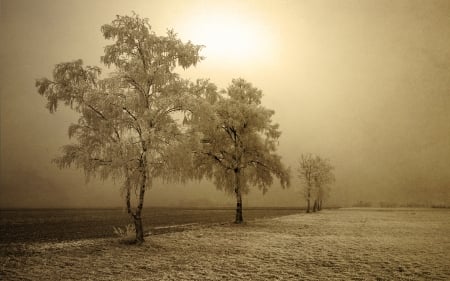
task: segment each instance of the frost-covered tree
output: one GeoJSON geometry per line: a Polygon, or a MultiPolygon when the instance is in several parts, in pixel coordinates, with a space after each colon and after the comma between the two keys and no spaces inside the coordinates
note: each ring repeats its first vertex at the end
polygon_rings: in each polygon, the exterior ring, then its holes
{"type": "Polygon", "coordinates": [[[178,163],[184,159],[174,148],[182,135],[176,116],[189,107],[191,95],[188,82],[182,79],[174,71],[176,67],[187,68],[196,64],[202,59],[199,55],[201,46],[179,40],[174,32],[169,30],[165,36],[158,36],[152,31],[147,19],[143,19],[135,14],[131,16],[118,16],[109,24],[103,25],[101,30],[105,39],[113,41],[111,45],[106,46],[101,61],[108,67],[112,67],[112,72],[107,78],[100,78],[101,68],[93,66],[84,66],[82,60],[57,64],[51,79],[43,78],[36,81],[37,91],[47,99],[47,107],[51,113],[55,112],[59,103],[65,104],[79,114],[78,122],[69,127],[69,136],[75,141],[63,147],[63,153],[54,161],[62,168],[73,166],[83,169],[87,177],[98,176],[102,179],[122,180],[127,210],[134,222],[136,230],[136,242],[141,244],[144,240],[142,213],[145,191],[151,186],[153,178],[182,179],[178,163]],[[136,200],[132,199],[132,194],[136,194],[136,200]]]}
{"type": "Polygon", "coordinates": [[[317,172],[314,176],[314,187],[315,199],[314,204],[313,211],[320,211],[323,206],[323,201],[329,194],[330,190],[329,185],[335,181],[335,177],[333,172],[334,168],[331,164],[328,159],[323,159],[319,157],[319,160],[317,164],[317,172]]]}
{"type": "Polygon", "coordinates": [[[281,157],[276,154],[277,141],[281,134],[278,124],[274,124],[271,119],[275,111],[265,108],[261,104],[262,91],[254,87],[243,79],[234,79],[226,90],[217,93],[213,85],[205,87],[202,95],[204,102],[191,117],[190,122],[193,131],[200,139],[198,147],[194,154],[194,165],[197,169],[198,177],[205,177],[213,180],[217,188],[235,195],[237,200],[235,223],[243,223],[242,202],[242,195],[248,192],[251,186],[257,186],[265,193],[267,189],[273,182],[273,177],[278,178],[282,186],[286,187],[289,183],[289,170],[281,163],[281,157]]]}
{"type": "Polygon", "coordinates": [[[302,154],[299,160],[298,168],[297,170],[299,179],[303,182],[303,194],[307,202],[307,207],[306,212],[309,213],[311,209],[311,199],[313,194],[314,180],[314,176],[317,171],[317,167],[318,157],[311,154],[302,154]]]}
{"type": "Polygon", "coordinates": [[[308,154],[302,154],[299,160],[297,170],[299,179],[303,182],[303,195],[307,202],[307,207],[306,211],[308,214],[311,210],[311,200],[314,200],[314,204],[312,210],[314,212],[322,208],[323,199],[327,196],[329,192],[328,185],[334,181],[333,167],[328,160],[322,158],[316,155],[308,154]]]}

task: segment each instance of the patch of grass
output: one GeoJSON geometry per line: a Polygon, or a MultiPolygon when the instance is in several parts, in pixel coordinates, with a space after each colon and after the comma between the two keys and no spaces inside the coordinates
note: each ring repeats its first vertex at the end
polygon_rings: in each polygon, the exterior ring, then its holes
{"type": "MultiPolygon", "coordinates": [[[[1,277],[6,280],[237,280],[428,280],[450,280],[450,264],[447,257],[450,252],[450,209],[390,209],[386,211],[362,208],[363,209],[325,210],[312,216],[304,213],[275,218],[248,221],[246,225],[220,224],[191,227],[182,232],[173,232],[150,236],[141,246],[131,246],[117,243],[116,239],[96,239],[59,243],[28,243],[24,247],[26,255],[15,255],[21,248],[0,244],[0,252],[6,247],[12,249],[0,255],[1,277]]],[[[132,232],[132,228],[122,227],[117,235],[124,236],[132,232]]]]}

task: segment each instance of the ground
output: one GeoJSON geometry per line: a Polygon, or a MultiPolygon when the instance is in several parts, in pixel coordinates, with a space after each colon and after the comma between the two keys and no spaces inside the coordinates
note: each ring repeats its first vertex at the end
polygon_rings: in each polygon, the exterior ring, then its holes
{"type": "Polygon", "coordinates": [[[387,209],[341,209],[324,211],[314,214],[298,214],[269,219],[253,220],[243,225],[219,224],[209,226],[194,226],[184,231],[149,236],[142,246],[120,244],[116,239],[105,238],[54,243],[35,243],[2,245],[0,280],[450,280],[450,210],[414,209],[391,210],[387,209]]]}

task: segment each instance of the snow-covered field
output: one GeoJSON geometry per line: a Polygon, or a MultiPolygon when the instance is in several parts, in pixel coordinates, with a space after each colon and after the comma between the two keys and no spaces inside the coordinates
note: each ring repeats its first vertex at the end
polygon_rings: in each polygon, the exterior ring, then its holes
{"type": "Polygon", "coordinates": [[[0,260],[0,280],[450,280],[450,210],[428,209],[340,209],[336,210],[326,210],[316,214],[299,214],[270,219],[253,220],[243,225],[223,224],[206,226],[195,225],[184,231],[150,236],[142,246],[131,246],[118,243],[116,239],[105,238],[54,243],[34,243],[1,245],[0,260]]]}

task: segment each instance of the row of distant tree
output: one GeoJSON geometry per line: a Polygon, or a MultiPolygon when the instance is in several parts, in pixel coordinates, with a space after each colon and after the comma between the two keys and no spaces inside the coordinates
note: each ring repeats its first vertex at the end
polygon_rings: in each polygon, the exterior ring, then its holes
{"type": "Polygon", "coordinates": [[[363,201],[359,201],[352,204],[352,207],[363,208],[377,207],[382,208],[450,208],[450,205],[446,203],[418,202],[406,202],[402,203],[396,202],[389,202],[383,201],[377,202],[363,201]]]}
{"type": "MultiPolygon", "coordinates": [[[[69,127],[69,137],[74,141],[63,147],[62,155],[54,160],[60,168],[72,166],[83,169],[88,179],[92,176],[108,179],[121,180],[127,211],[134,222],[137,244],[144,241],[142,214],[145,192],[152,184],[153,179],[160,178],[166,181],[185,181],[205,178],[213,181],[217,187],[236,196],[236,223],[243,223],[242,204],[242,195],[248,192],[250,186],[256,186],[265,193],[276,177],[284,188],[290,183],[290,171],[283,164],[276,150],[281,133],[278,124],[271,122],[274,111],[261,106],[262,91],[243,79],[233,79],[228,89],[220,90],[208,80],[199,79],[195,83],[182,78],[174,71],[180,67],[185,69],[195,65],[203,59],[199,53],[202,46],[182,42],[173,31],[169,30],[165,36],[158,36],[152,31],[147,19],[143,19],[135,14],[131,16],[118,16],[109,24],[103,25],[101,30],[105,39],[112,40],[112,44],[105,47],[102,63],[113,70],[106,78],[102,78],[100,68],[95,66],[84,66],[81,59],[56,65],[51,79],[43,78],[36,81],[38,92],[47,99],[47,108],[53,114],[61,102],[79,114],[78,122],[69,127]],[[136,200],[132,200],[132,194],[136,194],[136,200]]],[[[303,180],[309,213],[312,200],[312,211],[320,210],[329,190],[328,186],[333,180],[332,167],[329,162],[317,156],[303,155],[299,164],[299,176],[303,180]]]]}

